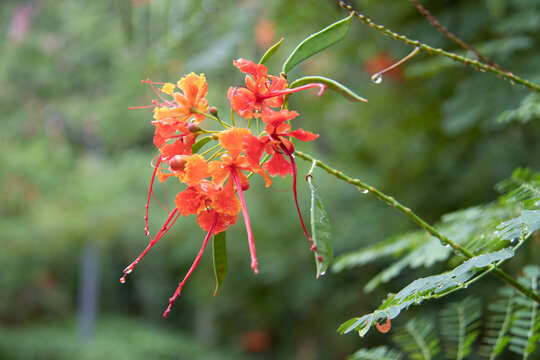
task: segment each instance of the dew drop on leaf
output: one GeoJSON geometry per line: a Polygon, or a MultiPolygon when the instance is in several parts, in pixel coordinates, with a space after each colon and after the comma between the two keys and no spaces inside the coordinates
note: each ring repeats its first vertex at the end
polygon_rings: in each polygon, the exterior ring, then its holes
{"type": "Polygon", "coordinates": [[[381,84],[383,79],[381,75],[375,74],[375,75],[371,77],[371,80],[376,84],[381,84]]]}

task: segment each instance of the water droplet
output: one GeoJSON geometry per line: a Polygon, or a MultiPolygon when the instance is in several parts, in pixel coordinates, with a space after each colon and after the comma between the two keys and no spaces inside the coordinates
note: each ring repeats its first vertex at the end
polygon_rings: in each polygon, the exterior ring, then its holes
{"type": "Polygon", "coordinates": [[[357,189],[358,189],[360,193],[365,194],[369,193],[369,190],[361,187],[357,187],[357,189]]]}
{"type": "Polygon", "coordinates": [[[320,274],[322,276],[324,276],[326,273],[326,271],[325,271],[320,274]]]}
{"type": "Polygon", "coordinates": [[[126,268],[125,268],[123,272],[125,273],[123,274],[127,274],[126,275],[132,272],[133,268],[130,266],[126,268]]]}
{"type": "Polygon", "coordinates": [[[514,238],[510,240],[512,243],[516,241],[516,238],[514,238]]]}
{"type": "Polygon", "coordinates": [[[382,80],[382,76],[378,74],[376,74],[372,76],[371,79],[375,84],[381,84],[383,79],[382,80]]]}
{"type": "Polygon", "coordinates": [[[445,246],[446,248],[450,248],[451,247],[450,244],[446,244],[445,246]]]}
{"type": "Polygon", "coordinates": [[[123,283],[121,284],[125,283],[126,279],[126,278],[124,275],[121,279],[120,277],[120,283],[123,283]]]}

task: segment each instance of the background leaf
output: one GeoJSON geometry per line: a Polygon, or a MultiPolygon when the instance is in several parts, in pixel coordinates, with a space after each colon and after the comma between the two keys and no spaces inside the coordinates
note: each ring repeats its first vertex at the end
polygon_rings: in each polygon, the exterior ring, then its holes
{"type": "Polygon", "coordinates": [[[278,42],[269,48],[262,57],[259,62],[259,64],[263,64],[276,52],[283,42],[285,38],[281,38],[278,42]]]}
{"type": "Polygon", "coordinates": [[[214,294],[215,297],[218,291],[226,276],[228,269],[227,255],[226,242],[226,231],[225,231],[213,236],[213,258],[214,270],[216,281],[216,286],[214,294]]]}
{"type": "Polygon", "coordinates": [[[306,59],[321,51],[338,42],[344,38],[348,32],[353,14],[337,22],[310,36],[300,43],[291,54],[284,64],[282,69],[282,73],[286,73],[294,67],[306,59]]]}
{"type": "Polygon", "coordinates": [[[350,101],[357,102],[367,102],[367,100],[361,97],[343,85],[334,80],[325,77],[319,76],[307,76],[298,79],[291,83],[289,87],[293,88],[297,87],[311,83],[321,83],[327,86],[327,88],[336,92],[345,98],[350,101]]]}
{"type": "Polygon", "coordinates": [[[308,183],[311,190],[311,206],[310,210],[311,216],[311,225],[312,235],[314,243],[317,247],[317,253],[315,254],[315,258],[317,270],[317,278],[320,276],[325,274],[333,259],[333,237],[329,218],[319,193],[313,182],[312,176],[310,174],[307,178],[308,183]],[[323,259],[318,259],[318,255],[323,259]]]}

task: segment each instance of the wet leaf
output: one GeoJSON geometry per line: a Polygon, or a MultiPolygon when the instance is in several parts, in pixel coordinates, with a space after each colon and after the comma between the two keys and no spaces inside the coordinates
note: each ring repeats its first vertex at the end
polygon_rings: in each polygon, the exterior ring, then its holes
{"type": "Polygon", "coordinates": [[[216,281],[216,288],[214,294],[215,297],[218,291],[226,276],[228,268],[226,248],[226,232],[225,231],[213,236],[213,258],[214,270],[216,281]]]}
{"type": "Polygon", "coordinates": [[[321,83],[325,85],[329,89],[336,92],[345,98],[350,101],[357,102],[367,102],[366,99],[358,95],[351,90],[346,87],[335,80],[320,76],[306,76],[296,80],[290,84],[290,88],[293,88],[305,85],[311,83],[321,83]]]}
{"type": "Polygon", "coordinates": [[[260,61],[259,60],[259,64],[263,64],[276,52],[284,40],[284,38],[281,38],[277,43],[270,47],[262,57],[260,61]]]}
{"type": "Polygon", "coordinates": [[[320,276],[325,274],[333,259],[333,238],[329,218],[319,193],[313,182],[312,176],[310,174],[307,178],[311,191],[311,224],[312,236],[314,243],[317,247],[317,254],[316,252],[315,257],[317,272],[317,278],[320,276]]]}
{"type": "Polygon", "coordinates": [[[306,59],[321,51],[338,42],[344,38],[348,32],[353,14],[335,23],[318,32],[313,34],[300,43],[285,62],[282,69],[282,73],[286,73],[294,67],[306,59]]]}

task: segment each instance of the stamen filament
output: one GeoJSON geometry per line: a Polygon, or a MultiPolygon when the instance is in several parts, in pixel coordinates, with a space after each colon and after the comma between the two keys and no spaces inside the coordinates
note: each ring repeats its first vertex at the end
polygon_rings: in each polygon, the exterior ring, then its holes
{"type": "Polygon", "coordinates": [[[125,282],[126,275],[132,272],[133,268],[137,265],[150,249],[166,234],[174,224],[178,218],[180,214],[176,208],[171,213],[159,231],[153,239],[151,239],[150,243],[140,255],[128,266],[123,270],[124,276],[120,280],[121,284],[125,282]]]}
{"type": "Polygon", "coordinates": [[[236,169],[231,170],[231,175],[233,179],[241,205],[245,224],[248,237],[248,240],[251,258],[251,266],[255,274],[259,273],[258,272],[258,262],[256,256],[256,250],[248,213],[243,193],[241,184],[237,174],[236,173],[236,169]]]}
{"type": "Polygon", "coordinates": [[[257,96],[258,100],[262,100],[282,95],[290,94],[311,88],[317,87],[321,88],[317,96],[321,96],[324,92],[326,89],[326,85],[325,85],[321,83],[311,83],[305,85],[293,88],[286,89],[284,90],[280,90],[264,94],[261,94],[257,96]]]}
{"type": "Polygon", "coordinates": [[[181,291],[184,285],[195,269],[198,265],[206,246],[213,232],[216,225],[218,219],[219,213],[216,212],[211,226],[204,240],[201,248],[191,267],[187,273],[182,281],[179,285],[174,294],[169,300],[169,305],[163,315],[164,320],[170,312],[171,308],[175,301],[178,296],[180,296],[181,291]]]}
{"type": "Polygon", "coordinates": [[[309,236],[300,211],[297,196],[297,169],[293,154],[291,153],[283,143],[281,142],[280,147],[289,158],[291,162],[293,173],[293,190],[294,200],[297,210],[303,231],[309,242],[311,246],[310,250],[316,253],[319,261],[322,261],[322,257],[318,254],[317,248],[311,237],[309,236]]]}
{"type": "Polygon", "coordinates": [[[144,219],[145,219],[145,234],[151,238],[151,236],[149,230],[148,218],[149,212],[149,207],[150,199],[153,193],[153,190],[152,192],[154,182],[158,167],[161,161],[161,156],[158,155],[158,159],[154,168],[153,175],[152,174],[149,190],[146,207],[146,211],[144,219]]]}

